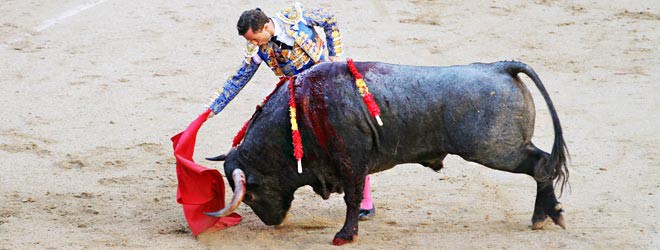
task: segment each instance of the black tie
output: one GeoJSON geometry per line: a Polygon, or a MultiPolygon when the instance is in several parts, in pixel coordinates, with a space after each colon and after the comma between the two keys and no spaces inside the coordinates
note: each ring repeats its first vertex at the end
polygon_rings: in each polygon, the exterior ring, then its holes
{"type": "Polygon", "coordinates": [[[276,45],[281,49],[288,49],[288,50],[292,49],[292,47],[284,43],[283,43],[276,39],[278,37],[276,36],[272,36],[270,40],[272,42],[276,45]]]}

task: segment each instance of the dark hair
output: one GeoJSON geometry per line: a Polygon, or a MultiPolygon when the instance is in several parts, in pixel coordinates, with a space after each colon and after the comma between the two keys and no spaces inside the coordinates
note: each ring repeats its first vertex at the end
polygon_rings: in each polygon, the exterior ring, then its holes
{"type": "Polygon", "coordinates": [[[248,10],[243,12],[240,17],[237,24],[237,29],[240,36],[243,36],[250,28],[254,32],[261,30],[265,24],[269,22],[269,17],[259,8],[248,10]]]}

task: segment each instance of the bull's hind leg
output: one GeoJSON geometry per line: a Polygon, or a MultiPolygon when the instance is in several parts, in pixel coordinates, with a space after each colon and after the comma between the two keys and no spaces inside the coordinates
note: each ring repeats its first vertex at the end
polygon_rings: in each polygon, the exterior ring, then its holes
{"type": "Polygon", "coordinates": [[[535,207],[532,219],[532,230],[542,229],[545,225],[549,216],[552,219],[554,223],[565,229],[564,211],[561,204],[558,201],[555,195],[553,180],[549,180],[543,176],[538,176],[541,171],[537,171],[538,169],[543,167],[549,159],[550,155],[532,145],[530,145],[523,150],[524,157],[522,161],[512,172],[523,173],[530,175],[537,181],[537,194],[535,202],[535,207]]]}
{"type": "Polygon", "coordinates": [[[529,146],[514,149],[500,148],[499,152],[495,156],[491,155],[484,157],[477,157],[469,158],[468,160],[474,161],[491,168],[514,173],[524,173],[534,178],[537,183],[537,192],[534,212],[532,218],[532,230],[541,229],[546,223],[548,217],[552,219],[555,223],[565,229],[565,224],[562,207],[556,197],[552,179],[542,176],[544,171],[538,171],[543,169],[550,156],[549,154],[541,150],[530,144],[529,146]]]}
{"type": "Polygon", "coordinates": [[[532,219],[532,229],[535,230],[542,229],[546,224],[548,216],[554,221],[554,223],[565,229],[564,211],[561,204],[557,200],[554,191],[553,183],[549,181],[547,182],[537,182],[537,195],[535,203],[535,207],[532,219]]]}

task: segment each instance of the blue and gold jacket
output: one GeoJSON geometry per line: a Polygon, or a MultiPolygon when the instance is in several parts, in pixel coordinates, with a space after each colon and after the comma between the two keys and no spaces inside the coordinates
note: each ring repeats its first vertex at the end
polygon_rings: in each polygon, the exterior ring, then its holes
{"type": "Polygon", "coordinates": [[[277,18],[283,26],[284,31],[295,40],[291,49],[284,49],[278,48],[269,43],[260,47],[247,42],[245,57],[240,67],[235,74],[227,79],[224,87],[216,91],[209,106],[216,115],[224,108],[253,77],[261,63],[259,60],[255,61],[256,55],[271,68],[275,75],[279,77],[296,75],[320,62],[326,61],[328,56],[337,56],[342,53],[341,36],[336,24],[336,17],[323,9],[305,9],[299,2],[280,11],[273,18],[277,18]],[[314,30],[314,26],[322,27],[326,37],[326,44],[314,30]]]}

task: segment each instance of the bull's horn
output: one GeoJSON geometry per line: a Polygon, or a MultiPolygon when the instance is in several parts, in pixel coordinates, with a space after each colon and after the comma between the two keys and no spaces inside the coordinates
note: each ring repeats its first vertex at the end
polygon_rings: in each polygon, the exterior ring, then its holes
{"type": "Polygon", "coordinates": [[[206,160],[213,161],[223,161],[227,158],[227,154],[220,154],[222,155],[217,155],[219,156],[205,158],[206,160]]]}
{"type": "Polygon", "coordinates": [[[215,217],[219,217],[226,216],[232,213],[239,206],[243,199],[245,194],[246,185],[244,172],[240,169],[236,168],[232,173],[232,176],[235,187],[233,196],[230,204],[223,209],[219,211],[215,212],[203,212],[207,215],[215,217]]]}

